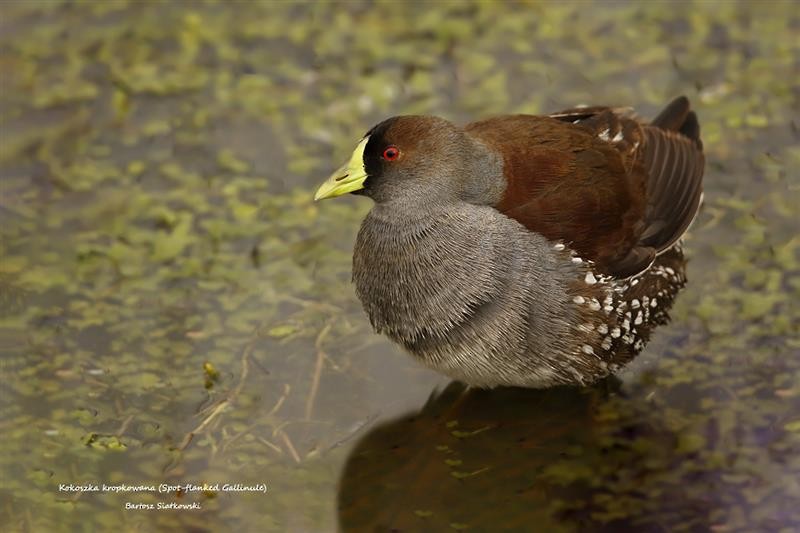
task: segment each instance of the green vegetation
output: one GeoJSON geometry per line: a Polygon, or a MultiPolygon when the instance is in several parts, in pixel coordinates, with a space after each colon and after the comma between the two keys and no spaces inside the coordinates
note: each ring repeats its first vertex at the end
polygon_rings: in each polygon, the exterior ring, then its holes
{"type": "Polygon", "coordinates": [[[0,381],[0,522],[20,531],[150,530],[161,527],[252,531],[323,530],[398,523],[408,530],[492,530],[494,525],[560,530],[775,531],[800,529],[800,280],[798,223],[800,15],[794,2],[597,3],[411,2],[20,2],[4,2],[0,36],[0,381]],[[391,418],[421,408],[439,378],[419,368],[370,329],[350,286],[351,244],[369,203],[361,198],[315,205],[312,198],[316,184],[341,164],[370,125],[392,114],[431,113],[462,121],[508,112],[545,112],[584,103],[633,105],[646,117],[681,92],[691,97],[700,117],[707,153],[706,206],[687,240],[690,284],[677,301],[672,325],[663,328],[615,393],[607,390],[479,393],[462,403],[446,392],[431,400],[417,420],[391,418]],[[58,484],[267,483],[268,494],[200,492],[183,495],[58,492],[58,484]],[[124,510],[126,503],[201,502],[202,511],[124,510]],[[343,469],[342,512],[337,516],[337,488],[343,469]]]}

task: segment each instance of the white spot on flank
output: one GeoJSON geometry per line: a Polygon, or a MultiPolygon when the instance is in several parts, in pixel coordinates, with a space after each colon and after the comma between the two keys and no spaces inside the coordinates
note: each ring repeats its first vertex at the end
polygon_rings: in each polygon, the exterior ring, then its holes
{"type": "Polygon", "coordinates": [[[554,245],[554,249],[560,251],[564,250],[565,249],[565,245],[561,243],[557,243],[559,244],[554,245]]]}
{"type": "Polygon", "coordinates": [[[675,271],[670,267],[666,267],[665,270],[668,274],[673,275],[675,274],[675,271]]]}
{"type": "Polygon", "coordinates": [[[595,311],[600,310],[601,306],[599,302],[596,298],[593,298],[590,303],[589,305],[590,309],[595,311]]]}
{"type": "Polygon", "coordinates": [[[619,131],[614,137],[613,139],[612,139],[615,143],[620,141],[623,139],[623,135],[621,131],[619,131]]]}
{"type": "Polygon", "coordinates": [[[597,281],[592,272],[587,272],[586,276],[585,277],[585,283],[591,285],[595,284],[597,281]]]}
{"type": "Polygon", "coordinates": [[[641,310],[637,315],[635,320],[634,323],[636,325],[640,325],[642,322],[642,315],[641,310]]]}
{"type": "Polygon", "coordinates": [[[613,306],[609,305],[606,305],[603,309],[607,314],[613,311],[613,306]]]}
{"type": "Polygon", "coordinates": [[[573,298],[573,302],[577,304],[581,304],[585,303],[585,299],[581,296],[576,296],[573,298]]]}
{"type": "Polygon", "coordinates": [[[593,349],[590,345],[584,344],[581,349],[585,353],[590,355],[595,353],[593,349]]]}
{"type": "Polygon", "coordinates": [[[597,327],[597,331],[602,334],[606,334],[608,332],[608,328],[606,324],[601,324],[597,327]]]}
{"type": "Polygon", "coordinates": [[[583,385],[584,381],[583,377],[575,368],[571,366],[567,366],[566,368],[568,369],[579,384],[583,385]]]}
{"type": "Polygon", "coordinates": [[[631,301],[631,305],[632,309],[637,309],[640,307],[640,303],[638,299],[634,299],[631,301]]]}
{"type": "Polygon", "coordinates": [[[582,263],[582,259],[578,257],[573,257],[572,260],[572,262],[576,264],[580,264],[582,263]]]}
{"type": "Polygon", "coordinates": [[[610,137],[609,136],[609,129],[607,128],[604,130],[599,134],[598,135],[599,138],[605,141],[609,141],[610,137]]]}
{"type": "Polygon", "coordinates": [[[610,349],[612,342],[612,341],[611,337],[605,337],[601,345],[602,349],[606,350],[610,349]]]}
{"type": "Polygon", "coordinates": [[[621,331],[619,327],[616,327],[612,329],[610,335],[612,336],[610,337],[616,338],[620,337],[621,333],[621,331]]]}
{"type": "Polygon", "coordinates": [[[654,299],[652,299],[650,303],[650,307],[651,307],[655,308],[657,305],[657,301],[654,297],[654,299]]]}

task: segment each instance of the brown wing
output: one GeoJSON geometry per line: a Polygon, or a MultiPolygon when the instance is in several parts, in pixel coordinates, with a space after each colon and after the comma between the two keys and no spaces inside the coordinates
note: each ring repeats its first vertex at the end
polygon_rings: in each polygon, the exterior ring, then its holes
{"type": "MultiPolygon", "coordinates": [[[[619,131],[603,128],[597,129],[603,119],[617,119],[617,115],[604,108],[600,111],[582,109],[573,116],[561,115],[557,118],[525,115],[500,117],[468,125],[466,130],[503,154],[507,187],[503,198],[495,207],[508,216],[517,220],[529,229],[551,239],[565,242],[582,257],[594,261],[602,272],[616,273],[616,264],[624,263],[645,228],[643,221],[646,204],[644,171],[634,158],[611,141],[619,131]]],[[[625,125],[631,132],[625,143],[641,129],[635,120],[625,125]]],[[[638,262],[651,261],[649,257],[638,258],[638,262]]]]}
{"type": "Polygon", "coordinates": [[[641,245],[654,247],[659,253],[668,249],[681,237],[693,220],[699,208],[702,196],[702,180],[705,162],[700,137],[700,129],[695,113],[690,110],[689,101],[684,97],[678,97],[651,123],[643,129],[645,135],[641,158],[648,171],[648,203],[645,215],[647,226],[640,239],[641,245]]]}
{"type": "Polygon", "coordinates": [[[599,107],[570,109],[547,117],[523,115],[499,117],[467,125],[466,130],[503,154],[507,187],[504,197],[495,207],[508,216],[550,239],[563,241],[584,258],[592,260],[601,272],[620,277],[627,277],[647,269],[657,254],[673,245],[691,221],[699,203],[703,161],[696,116],[688,110],[688,100],[677,99],[650,125],[644,125],[627,115],[627,110],[599,107]]]}

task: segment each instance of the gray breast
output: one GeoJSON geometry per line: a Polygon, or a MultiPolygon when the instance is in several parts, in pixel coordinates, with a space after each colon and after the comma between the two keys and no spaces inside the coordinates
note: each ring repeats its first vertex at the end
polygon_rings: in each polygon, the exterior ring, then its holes
{"type": "Polygon", "coordinates": [[[567,280],[575,274],[570,264],[553,253],[552,244],[491,208],[464,204],[455,204],[435,210],[401,217],[386,206],[376,206],[363,222],[355,247],[353,275],[357,293],[376,331],[384,333],[428,365],[448,375],[474,385],[491,386],[506,384],[541,386],[564,382],[564,358],[570,347],[566,338],[573,312],[567,297],[567,280]]]}

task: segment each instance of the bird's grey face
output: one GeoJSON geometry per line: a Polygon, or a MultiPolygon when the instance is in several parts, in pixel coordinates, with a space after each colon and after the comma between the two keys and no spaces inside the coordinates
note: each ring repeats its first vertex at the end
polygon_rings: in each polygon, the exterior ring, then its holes
{"type": "Polygon", "coordinates": [[[363,194],[378,202],[405,196],[436,196],[451,188],[460,174],[466,143],[465,135],[448,121],[435,117],[401,116],[391,118],[372,128],[358,144],[349,161],[335,172],[317,191],[315,200],[335,197],[348,193],[363,194]]]}

